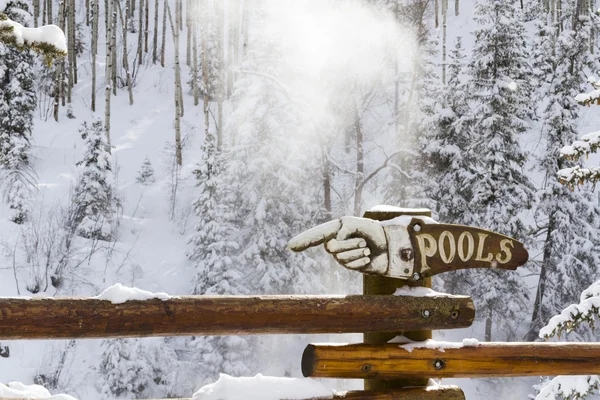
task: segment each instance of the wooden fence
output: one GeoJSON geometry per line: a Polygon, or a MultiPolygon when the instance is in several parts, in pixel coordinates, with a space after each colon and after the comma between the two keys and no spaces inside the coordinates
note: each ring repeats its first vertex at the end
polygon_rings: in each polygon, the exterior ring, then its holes
{"type": "MultiPolygon", "coordinates": [[[[431,330],[469,327],[473,322],[476,313],[470,297],[444,294],[421,296],[394,296],[394,291],[403,286],[430,286],[430,278],[407,280],[364,274],[364,294],[348,296],[188,296],[117,303],[91,298],[46,298],[42,299],[0,298],[0,340],[29,339],[100,338],[199,335],[364,333],[364,343],[345,345],[307,345],[300,364],[305,377],[365,379],[365,390],[336,394],[335,399],[412,400],[465,400],[464,392],[456,386],[427,386],[428,378],[461,377],[459,378],[600,374],[600,343],[479,343],[472,341],[451,344],[413,343],[407,345],[387,342],[398,335],[421,341],[431,338],[431,330]]],[[[400,215],[428,216],[421,210],[414,212],[404,211],[367,213],[365,217],[377,220],[391,219],[400,215]]]]}

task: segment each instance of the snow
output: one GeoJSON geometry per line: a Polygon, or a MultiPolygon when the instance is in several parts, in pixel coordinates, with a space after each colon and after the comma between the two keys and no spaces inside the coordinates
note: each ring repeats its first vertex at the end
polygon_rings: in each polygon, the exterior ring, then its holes
{"type": "Polygon", "coordinates": [[[313,379],[272,377],[259,374],[253,377],[233,377],[226,374],[221,374],[217,382],[204,386],[193,395],[193,400],[261,400],[302,399],[317,397],[325,399],[328,398],[333,398],[333,391],[327,388],[319,382],[313,379]]]}
{"type": "Polygon", "coordinates": [[[513,81],[508,84],[508,89],[512,91],[518,90],[517,89],[517,83],[513,81]]]}
{"type": "Polygon", "coordinates": [[[456,349],[466,347],[477,347],[479,344],[478,340],[473,338],[466,338],[461,342],[456,342],[440,341],[429,339],[425,341],[417,342],[412,342],[401,345],[398,347],[405,349],[409,352],[411,352],[415,349],[425,348],[438,350],[441,352],[445,352],[445,349],[456,349]]]}
{"type": "Polygon", "coordinates": [[[28,385],[18,382],[11,382],[6,385],[0,383],[0,398],[23,399],[35,399],[58,400],[78,400],[73,397],[65,394],[51,395],[51,393],[43,387],[39,385],[28,385]]]}
{"type": "Polygon", "coordinates": [[[408,227],[414,218],[418,218],[425,224],[437,224],[438,222],[432,218],[425,216],[411,216],[405,215],[407,216],[401,216],[393,218],[389,220],[380,221],[381,225],[383,226],[398,225],[408,227]]]}
{"type": "Polygon", "coordinates": [[[411,287],[406,286],[397,288],[394,294],[396,296],[420,297],[448,296],[444,293],[437,292],[429,288],[423,287],[411,287]]]}
{"type": "Polygon", "coordinates": [[[535,398],[535,400],[554,400],[558,398],[582,398],[589,393],[591,387],[598,386],[600,385],[600,376],[557,376],[546,385],[535,398]]]}
{"type": "Polygon", "coordinates": [[[567,307],[558,315],[551,318],[547,325],[542,328],[539,333],[539,338],[547,338],[565,329],[568,332],[573,326],[574,321],[578,319],[585,319],[598,314],[600,307],[600,281],[598,281],[582,292],[579,304],[572,304],[567,307]]]}
{"type": "MultiPolygon", "coordinates": [[[[0,21],[0,27],[11,26],[13,27],[13,33],[16,39],[17,45],[32,44],[38,44],[45,43],[53,46],[63,52],[67,52],[66,38],[62,30],[57,25],[48,25],[35,28],[29,28],[25,27],[19,23],[11,20],[0,21]]],[[[3,9],[2,4],[0,4],[0,9],[3,9]]]]}
{"type": "Polygon", "coordinates": [[[575,95],[575,100],[578,102],[583,103],[593,101],[599,98],[600,98],[600,90],[598,89],[592,91],[588,93],[583,93],[576,96],[575,95]]]}
{"type": "Polygon", "coordinates": [[[114,304],[120,304],[132,300],[145,300],[154,299],[169,300],[173,297],[164,292],[154,293],[137,288],[124,286],[120,282],[105,289],[102,293],[95,297],[96,299],[109,301],[114,304]]]}
{"type": "Polygon", "coordinates": [[[424,208],[405,208],[388,205],[377,205],[372,207],[367,211],[372,212],[394,212],[415,213],[430,214],[431,210],[424,208]]]}

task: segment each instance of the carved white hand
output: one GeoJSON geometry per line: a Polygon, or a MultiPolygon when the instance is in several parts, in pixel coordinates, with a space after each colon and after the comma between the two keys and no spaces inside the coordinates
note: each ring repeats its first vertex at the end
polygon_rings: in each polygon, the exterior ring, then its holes
{"type": "Polygon", "coordinates": [[[333,255],[337,262],[346,268],[363,272],[382,275],[386,274],[389,266],[388,259],[388,244],[385,231],[379,222],[370,219],[355,217],[342,217],[342,218],[325,223],[308,230],[290,240],[287,245],[291,250],[299,252],[311,247],[325,244],[325,249],[333,255]]]}

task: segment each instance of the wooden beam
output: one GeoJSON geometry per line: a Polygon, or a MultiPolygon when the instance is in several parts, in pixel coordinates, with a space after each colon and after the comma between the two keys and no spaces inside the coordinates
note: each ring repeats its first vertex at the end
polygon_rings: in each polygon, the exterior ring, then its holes
{"type": "Polygon", "coordinates": [[[439,329],[470,327],[474,317],[474,306],[470,297],[445,295],[429,297],[391,296],[189,296],[162,300],[130,301],[120,304],[114,304],[109,301],[85,298],[36,298],[32,299],[0,298],[0,340],[29,339],[98,338],[205,335],[282,334],[351,333],[368,332],[395,332],[410,329],[439,329]]]}
{"type": "MultiPolygon", "coordinates": [[[[339,392],[331,399],[350,400],[465,400],[465,396],[462,390],[456,386],[447,385],[445,386],[439,386],[417,387],[397,389],[386,391],[357,391],[339,392]]],[[[304,400],[322,400],[326,398],[312,398],[304,400]]],[[[174,400],[193,400],[188,398],[184,399],[171,399],[174,400]]],[[[4,399],[0,398],[0,400],[14,400],[12,399],[4,399]]],[[[157,400],[167,400],[165,399],[154,399],[157,400]]]]}
{"type": "Polygon", "coordinates": [[[305,377],[350,378],[407,379],[425,376],[440,378],[462,378],[495,377],[576,375],[600,374],[600,343],[482,343],[475,346],[444,349],[414,348],[410,351],[397,344],[390,344],[377,346],[364,344],[344,345],[310,345],[305,349],[302,360],[302,371],[305,377]]]}

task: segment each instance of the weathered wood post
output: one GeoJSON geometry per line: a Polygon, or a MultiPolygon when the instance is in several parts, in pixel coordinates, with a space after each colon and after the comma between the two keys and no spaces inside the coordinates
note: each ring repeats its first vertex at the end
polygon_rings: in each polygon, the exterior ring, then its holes
{"type": "MultiPolygon", "coordinates": [[[[378,275],[363,275],[363,294],[368,295],[388,295],[392,294],[399,288],[407,286],[412,287],[419,286],[431,288],[431,278],[421,278],[417,272],[413,279],[408,280],[392,278],[378,275]]],[[[432,330],[418,330],[420,331],[394,332],[364,333],[364,344],[384,344],[398,335],[402,335],[412,340],[419,341],[427,340],[432,338],[432,330]]],[[[364,390],[382,390],[412,386],[427,386],[428,378],[420,378],[389,380],[364,379],[364,390]]],[[[431,217],[431,211],[428,209],[399,209],[398,210],[378,211],[377,209],[365,212],[363,217],[379,221],[389,220],[401,216],[420,216],[431,217]]],[[[423,310],[424,316],[428,314],[423,310]]]]}

